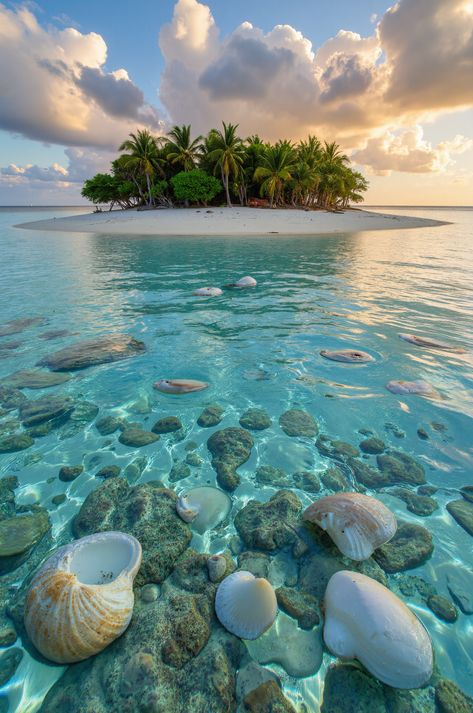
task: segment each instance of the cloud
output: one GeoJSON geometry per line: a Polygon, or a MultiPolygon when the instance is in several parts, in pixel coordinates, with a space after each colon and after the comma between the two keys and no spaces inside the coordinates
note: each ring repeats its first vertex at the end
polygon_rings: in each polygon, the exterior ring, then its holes
{"type": "Polygon", "coordinates": [[[125,70],[105,73],[104,68],[107,56],[107,47],[103,38],[95,32],[83,34],[74,28],[42,27],[32,12],[24,6],[12,11],[0,3],[0,65],[2,69],[0,80],[0,128],[37,140],[66,145],[107,147],[114,148],[138,125],[158,130],[162,125],[155,109],[145,102],[142,91],[132,83],[125,70]]]}
{"type": "Polygon", "coordinates": [[[381,136],[368,140],[366,147],[362,150],[353,153],[352,158],[355,162],[368,168],[376,175],[388,175],[393,171],[416,173],[442,172],[455,163],[453,156],[464,153],[473,148],[473,140],[457,135],[453,140],[441,142],[435,147],[423,138],[423,130],[420,125],[413,128],[394,133],[388,131],[381,136]]]}
{"type": "Polygon", "coordinates": [[[70,147],[65,150],[65,154],[68,160],[66,168],[57,162],[48,167],[42,167],[35,164],[30,164],[19,166],[13,163],[0,168],[0,184],[4,187],[24,186],[33,187],[46,182],[53,184],[57,188],[66,188],[74,184],[81,185],[85,179],[89,178],[99,172],[109,171],[111,161],[115,158],[115,154],[74,147],[70,147]]]}

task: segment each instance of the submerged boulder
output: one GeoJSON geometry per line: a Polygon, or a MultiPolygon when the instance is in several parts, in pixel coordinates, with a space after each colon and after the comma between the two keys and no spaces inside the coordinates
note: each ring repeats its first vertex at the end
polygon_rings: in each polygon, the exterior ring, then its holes
{"type": "Polygon", "coordinates": [[[54,371],[72,371],[125,359],[138,355],[145,351],[144,343],[126,334],[118,334],[104,336],[78,342],[41,359],[36,365],[45,366],[54,371]]]}
{"type": "Polygon", "coordinates": [[[242,427],[249,430],[264,430],[270,427],[272,423],[269,416],[265,410],[258,408],[250,408],[240,418],[239,422],[242,427]]]}
{"type": "Polygon", "coordinates": [[[197,419],[197,424],[202,427],[206,428],[211,427],[218,425],[222,420],[224,412],[223,408],[217,404],[212,404],[207,406],[197,419]]]}
{"type": "Polygon", "coordinates": [[[212,466],[216,470],[218,483],[222,488],[232,491],[240,484],[240,477],[235,470],[249,459],[253,445],[253,439],[250,433],[244,429],[233,427],[214,432],[207,442],[207,446],[212,456],[212,466]]]}
{"type": "Polygon", "coordinates": [[[416,461],[413,457],[401,451],[389,451],[389,453],[377,456],[377,460],[378,466],[381,472],[388,480],[391,484],[404,483],[415,485],[421,485],[426,483],[425,473],[421,464],[416,461]]]}
{"type": "Polygon", "coordinates": [[[22,404],[19,409],[19,416],[25,428],[36,426],[50,421],[53,425],[58,425],[67,421],[74,409],[74,402],[71,397],[54,395],[55,396],[45,396],[34,401],[28,401],[22,404]]]}
{"type": "Polygon", "coordinates": [[[384,570],[386,572],[391,573],[398,572],[416,567],[422,564],[429,559],[433,552],[434,547],[431,533],[425,528],[417,524],[405,522],[399,522],[397,532],[391,540],[375,550],[373,557],[384,570]]]}
{"type": "Polygon", "coordinates": [[[55,374],[47,371],[43,371],[38,369],[33,370],[24,370],[16,372],[2,379],[2,384],[15,388],[24,389],[24,388],[33,389],[40,389],[52,387],[63,383],[71,379],[70,374],[55,374]]]}
{"type": "Polygon", "coordinates": [[[33,547],[38,544],[50,529],[51,525],[47,511],[39,507],[35,512],[16,515],[0,520],[0,573],[8,572],[17,568],[23,561],[33,547]]]}
{"type": "Polygon", "coordinates": [[[265,504],[252,499],[237,513],[234,522],[237,531],[247,547],[271,551],[297,542],[297,536],[293,529],[297,524],[302,507],[302,503],[294,493],[286,490],[282,490],[277,493],[265,504]]]}
{"type": "Polygon", "coordinates": [[[464,499],[458,499],[460,500],[450,501],[446,506],[448,511],[460,526],[469,534],[473,536],[473,503],[464,499]]]}
{"type": "Polygon", "coordinates": [[[290,409],[282,414],[279,419],[279,425],[286,434],[291,437],[315,437],[318,433],[318,426],[315,420],[310,414],[303,410],[299,409],[290,409]]]}
{"type": "Polygon", "coordinates": [[[34,444],[34,439],[29,435],[25,433],[19,433],[15,434],[0,437],[0,454],[17,452],[28,448],[34,444]]]}

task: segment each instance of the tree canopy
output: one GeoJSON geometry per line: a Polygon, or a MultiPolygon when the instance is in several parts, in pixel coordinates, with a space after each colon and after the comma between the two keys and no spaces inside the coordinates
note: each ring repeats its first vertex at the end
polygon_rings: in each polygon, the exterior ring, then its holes
{"type": "Polygon", "coordinates": [[[266,142],[256,135],[245,138],[238,136],[238,125],[222,122],[222,129],[211,129],[205,137],[197,136],[193,138],[190,125],[174,126],[166,136],[155,137],[148,130],[140,130],[129,135],[119,148],[120,154],[112,164],[110,174],[98,174],[84,183],[82,195],[96,204],[118,205],[122,208],[156,204],[169,206],[226,202],[228,206],[237,201],[242,205],[268,204],[270,208],[285,206],[333,210],[347,207],[352,203],[360,203],[369,184],[364,176],[350,167],[350,161],[336,142],[322,142],[312,135],[297,143],[282,139],[274,143],[266,142]]]}

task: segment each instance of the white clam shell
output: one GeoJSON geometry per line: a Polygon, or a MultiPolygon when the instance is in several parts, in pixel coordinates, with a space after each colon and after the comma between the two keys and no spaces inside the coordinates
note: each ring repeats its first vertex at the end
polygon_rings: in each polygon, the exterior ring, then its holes
{"type": "Polygon", "coordinates": [[[346,349],[344,350],[338,350],[334,351],[326,350],[321,350],[320,355],[327,359],[334,361],[346,363],[364,363],[373,362],[374,358],[368,353],[360,350],[352,349],[346,349]]]}
{"type": "Polygon", "coordinates": [[[164,393],[177,394],[185,394],[200,391],[208,388],[209,384],[203,381],[188,379],[161,379],[153,384],[153,388],[164,393]]]}
{"type": "Polygon", "coordinates": [[[46,562],[32,580],[26,599],[24,620],[26,630],[35,647],[48,659],[61,664],[81,661],[101,651],[125,631],[131,619],[134,603],[133,582],[141,563],[141,545],[134,537],[120,532],[110,531],[84,537],[58,549],[46,562]]]}
{"type": "Polygon", "coordinates": [[[462,354],[466,352],[465,348],[453,345],[431,338],[426,338],[411,334],[400,333],[399,337],[405,341],[420,347],[436,349],[462,354]]]}
{"type": "Polygon", "coordinates": [[[232,501],[228,494],[221,489],[210,486],[201,486],[189,490],[186,494],[179,497],[176,506],[176,510],[180,517],[186,522],[192,522],[192,526],[195,531],[202,534],[208,530],[214,528],[226,518],[231,508],[232,501]]]}
{"type": "Polygon", "coordinates": [[[245,276],[236,281],[234,285],[235,287],[240,288],[254,287],[257,286],[257,282],[253,277],[249,276],[245,276]]]}
{"type": "Polygon", "coordinates": [[[431,384],[423,380],[419,379],[419,380],[410,381],[400,380],[392,380],[386,384],[386,389],[395,394],[417,394],[429,396],[437,395],[437,392],[431,384]]]}
{"type": "Polygon", "coordinates": [[[303,518],[315,523],[328,533],[341,552],[346,556],[354,560],[360,561],[369,558],[375,549],[390,540],[395,534],[397,527],[397,522],[395,516],[385,505],[375,498],[357,493],[339,493],[331,496],[324,497],[314,502],[304,511],[303,518]]]}
{"type": "Polygon", "coordinates": [[[216,615],[223,626],[229,631],[240,638],[253,640],[262,635],[273,623],[277,615],[277,600],[271,584],[265,578],[255,578],[253,574],[244,570],[235,572],[224,579],[219,586],[216,593],[215,606],[216,615]]]}
{"type": "Polygon", "coordinates": [[[429,635],[421,622],[407,606],[388,589],[376,581],[364,575],[349,571],[339,571],[330,578],[325,595],[325,612],[324,639],[327,646],[334,655],[349,659],[357,658],[369,672],[385,684],[396,688],[409,689],[421,687],[430,679],[433,668],[433,652],[429,635]]]}
{"type": "Polygon", "coordinates": [[[217,296],[221,296],[224,292],[220,289],[222,288],[208,286],[206,287],[197,288],[192,294],[195,296],[213,297],[217,296]]]}

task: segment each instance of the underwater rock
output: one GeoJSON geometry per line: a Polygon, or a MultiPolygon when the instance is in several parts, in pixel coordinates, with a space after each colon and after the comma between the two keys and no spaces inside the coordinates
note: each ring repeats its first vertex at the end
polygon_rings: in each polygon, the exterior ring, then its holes
{"type": "Polygon", "coordinates": [[[278,588],[276,592],[277,601],[280,608],[293,618],[297,620],[299,626],[303,629],[311,629],[321,621],[318,612],[319,604],[317,598],[307,593],[288,587],[283,586],[278,588]]]}
{"type": "Polygon", "coordinates": [[[207,446],[212,456],[212,467],[217,471],[217,481],[222,488],[232,491],[240,484],[240,477],[235,470],[249,459],[254,442],[251,434],[247,431],[240,428],[231,427],[213,433],[207,441],[207,446]]]}
{"type": "Polygon", "coordinates": [[[85,401],[79,401],[75,403],[74,408],[70,417],[71,421],[76,422],[80,424],[85,424],[89,423],[95,419],[99,411],[99,409],[97,405],[91,402],[83,400],[85,401]]]}
{"type": "Polygon", "coordinates": [[[108,465],[102,467],[95,475],[95,477],[101,478],[105,479],[119,476],[121,471],[120,467],[116,465],[108,465]]]}
{"type": "Polygon", "coordinates": [[[442,678],[437,683],[435,687],[435,700],[438,707],[439,713],[471,713],[473,710],[473,699],[463,693],[455,683],[447,679],[442,678]]]}
{"type": "Polygon", "coordinates": [[[249,713],[296,713],[296,710],[284,695],[279,685],[273,679],[269,679],[258,686],[245,696],[244,701],[245,710],[249,711],[249,713]]]}
{"type": "Polygon", "coordinates": [[[387,477],[390,483],[394,484],[401,483],[405,483],[413,485],[421,485],[426,483],[425,474],[422,465],[415,460],[412,456],[400,451],[389,451],[388,454],[377,456],[377,463],[381,473],[387,477]]]}
{"type": "Polygon", "coordinates": [[[58,476],[60,481],[66,482],[70,482],[74,480],[82,473],[84,469],[82,465],[77,466],[65,466],[61,467],[60,471],[58,476]]]}
{"type": "Polygon", "coordinates": [[[177,503],[177,511],[184,521],[192,523],[192,529],[201,534],[208,530],[213,529],[227,518],[231,508],[231,498],[223,491],[217,488],[209,486],[202,486],[191,489],[179,497],[177,503]],[[185,516],[188,515],[189,519],[185,516]]]}
{"type": "Polygon", "coordinates": [[[7,411],[16,409],[23,403],[27,402],[27,397],[23,394],[21,390],[10,387],[2,386],[0,383],[0,406],[7,411]]]}
{"type": "Polygon", "coordinates": [[[375,361],[374,357],[364,351],[358,350],[344,349],[346,350],[338,350],[334,351],[326,350],[321,350],[320,355],[325,358],[333,361],[347,363],[366,363],[375,361]]]}
{"type": "Polygon", "coordinates": [[[371,676],[364,670],[353,664],[335,664],[328,668],[325,678],[323,692],[323,699],[319,713],[387,713],[382,684],[371,676]]]}
{"type": "Polygon", "coordinates": [[[109,415],[99,419],[95,422],[95,426],[98,431],[102,436],[109,435],[115,432],[120,428],[123,423],[123,419],[109,415]]]}
{"type": "Polygon", "coordinates": [[[8,322],[0,327],[0,337],[19,333],[30,327],[38,325],[44,324],[46,321],[44,317],[32,317],[30,318],[19,318],[8,322]]]}
{"type": "Polygon", "coordinates": [[[310,414],[303,410],[299,409],[290,409],[282,414],[279,419],[279,425],[286,434],[291,437],[315,437],[318,433],[318,426],[315,420],[310,414]]]}
{"type": "Polygon", "coordinates": [[[391,578],[390,583],[393,589],[397,586],[399,592],[404,596],[412,598],[419,596],[421,599],[426,600],[431,596],[435,595],[436,591],[433,585],[427,582],[423,579],[415,575],[399,574],[394,578],[391,578]]]}
{"type": "Polygon", "coordinates": [[[139,448],[149,445],[159,440],[160,436],[154,433],[138,428],[126,428],[120,435],[118,440],[122,444],[130,447],[139,448]]]}
{"type": "Polygon", "coordinates": [[[391,541],[381,546],[374,552],[373,557],[384,570],[385,572],[392,573],[414,568],[422,564],[429,559],[432,554],[434,547],[431,533],[422,526],[412,523],[398,521],[398,529],[391,541]]]}
{"type": "Polygon", "coordinates": [[[236,687],[237,700],[241,701],[250,693],[263,683],[269,680],[274,680],[279,686],[279,677],[269,669],[262,666],[252,660],[240,669],[237,674],[236,687]]]}
{"type": "Polygon", "coordinates": [[[371,437],[362,441],[359,445],[361,451],[367,454],[374,454],[374,455],[383,453],[386,447],[384,442],[380,439],[375,437],[371,437]]]}
{"type": "Polygon", "coordinates": [[[271,466],[261,466],[256,469],[255,478],[260,485],[269,485],[273,487],[288,487],[289,483],[289,477],[282,469],[271,466]]]}
{"type": "Polygon", "coordinates": [[[35,444],[33,438],[29,435],[25,433],[18,433],[16,434],[0,437],[0,453],[12,453],[24,450],[35,444]]]}
{"type": "Polygon", "coordinates": [[[238,564],[239,568],[250,572],[256,577],[268,579],[269,573],[271,561],[269,556],[262,552],[252,551],[243,551],[238,554],[238,564]]]}
{"type": "Polygon", "coordinates": [[[320,435],[316,442],[316,446],[320,454],[327,457],[341,461],[343,461],[348,458],[353,458],[359,455],[358,449],[351,445],[343,441],[335,439],[332,439],[324,435],[320,435]]]}
{"type": "Polygon", "coordinates": [[[256,640],[245,643],[252,658],[262,664],[277,663],[285,670],[288,675],[298,678],[304,678],[314,675],[321,666],[323,652],[320,628],[308,630],[303,630],[299,628],[296,621],[281,611],[277,619],[271,628],[256,640]]]}
{"type": "Polygon", "coordinates": [[[417,430],[417,434],[420,439],[423,440],[429,440],[429,435],[425,429],[423,428],[418,428],[417,430]]]}
{"type": "Polygon", "coordinates": [[[193,452],[189,452],[186,456],[185,461],[186,464],[191,466],[194,467],[201,467],[204,461],[203,460],[197,453],[193,452]]]}
{"type": "Polygon", "coordinates": [[[455,622],[458,617],[458,612],[455,606],[447,599],[439,595],[433,595],[428,598],[427,603],[429,607],[435,614],[439,618],[449,623],[455,622]]]}
{"type": "Polygon", "coordinates": [[[126,334],[118,334],[104,336],[78,342],[41,359],[36,366],[46,366],[52,371],[71,371],[83,369],[88,367],[117,361],[133,357],[146,351],[144,343],[126,334]]]}
{"type": "Polygon", "coordinates": [[[217,404],[212,404],[207,406],[197,419],[197,424],[202,427],[206,428],[211,427],[218,425],[222,420],[224,412],[223,408],[217,404]]]}
{"type": "Polygon", "coordinates": [[[169,474],[169,482],[173,483],[177,482],[190,476],[191,472],[190,468],[185,462],[181,461],[176,463],[173,465],[169,474]]]}
{"type": "Polygon", "coordinates": [[[171,433],[179,430],[182,428],[182,424],[179,418],[174,416],[168,416],[160,419],[154,424],[151,430],[154,433],[158,434],[162,434],[171,433]]]}
{"type": "Polygon", "coordinates": [[[446,578],[447,583],[447,587],[454,601],[463,613],[468,615],[473,614],[473,570],[465,568],[460,569],[458,566],[452,566],[448,571],[446,578]]]}
{"type": "Polygon", "coordinates": [[[24,427],[36,426],[45,422],[52,422],[53,426],[59,425],[68,420],[74,408],[74,402],[72,398],[68,396],[55,396],[45,396],[33,401],[29,401],[20,405],[19,411],[19,415],[24,427]]]}
{"type": "Polygon", "coordinates": [[[49,330],[42,333],[37,336],[42,339],[47,340],[47,341],[68,336],[74,336],[78,333],[73,333],[66,329],[59,329],[55,330],[49,330]]]}
{"type": "Polygon", "coordinates": [[[124,478],[110,478],[88,495],[73,522],[73,530],[76,537],[109,530],[118,530],[135,536],[140,541],[143,552],[142,565],[135,582],[139,586],[148,582],[160,583],[170,574],[178,558],[187,547],[191,539],[190,527],[180,519],[176,512],[177,497],[173,491],[165,488],[159,482],[148,482],[131,488],[124,478]]]}
{"type": "Polygon", "coordinates": [[[0,688],[4,686],[13,676],[23,657],[23,650],[16,647],[6,649],[0,656],[0,688]]]}
{"type": "Polygon", "coordinates": [[[390,495],[397,497],[405,502],[408,510],[420,516],[429,516],[439,507],[437,501],[427,495],[420,495],[405,488],[392,488],[392,489],[385,491],[390,495]]]}
{"type": "MultiPolygon", "coordinates": [[[[339,552],[331,542],[327,535],[322,536],[327,539],[328,546],[304,556],[300,561],[300,571],[299,580],[300,590],[315,597],[321,601],[324,596],[326,588],[331,577],[337,572],[346,569],[347,563],[343,561],[339,552]]],[[[388,582],[385,573],[373,558],[361,562],[351,561],[350,565],[351,569],[366,575],[387,586],[388,582]]]]}
{"type": "Polygon", "coordinates": [[[38,544],[50,529],[51,525],[47,511],[39,507],[35,512],[17,515],[0,520],[0,573],[12,571],[20,565],[33,547],[38,544]]]}
{"type": "Polygon", "coordinates": [[[473,536],[473,503],[464,499],[450,501],[446,506],[447,510],[461,527],[469,534],[473,536]]]}
{"type": "Polygon", "coordinates": [[[321,480],[324,487],[328,489],[336,492],[350,489],[350,485],[347,479],[338,467],[328,468],[324,473],[321,474],[321,480]]]}
{"type": "Polygon", "coordinates": [[[44,437],[49,434],[52,430],[52,422],[46,422],[35,426],[31,427],[27,429],[26,433],[33,438],[39,438],[44,437]]]}
{"type": "Polygon", "coordinates": [[[18,486],[18,478],[15,476],[5,476],[0,479],[0,520],[15,515],[15,490],[18,486]]]}
{"type": "Polygon", "coordinates": [[[58,385],[67,381],[71,378],[69,374],[56,374],[38,369],[36,370],[24,370],[16,372],[2,379],[1,383],[10,387],[22,389],[26,388],[31,389],[40,389],[47,388],[58,385]]]}
{"type": "Polygon", "coordinates": [[[294,473],[292,477],[293,481],[295,487],[306,492],[311,493],[319,492],[321,487],[319,477],[314,473],[303,471],[294,473]]]}
{"type": "Polygon", "coordinates": [[[150,603],[156,601],[160,595],[160,590],[159,586],[155,584],[150,583],[145,585],[141,588],[140,593],[141,599],[145,602],[150,603]]]}
{"type": "Polygon", "coordinates": [[[282,490],[277,493],[265,504],[251,499],[237,514],[234,520],[235,527],[247,547],[271,551],[289,545],[294,544],[297,539],[296,534],[292,528],[296,527],[302,507],[301,501],[293,492],[282,490]]]}
{"type": "Polygon", "coordinates": [[[128,465],[126,467],[124,471],[124,475],[127,480],[130,484],[133,484],[140,478],[148,463],[148,459],[142,456],[135,459],[128,465]]]}
{"type": "Polygon", "coordinates": [[[250,430],[254,430],[258,431],[267,429],[273,424],[269,416],[265,410],[258,408],[250,408],[242,415],[239,421],[241,427],[250,430]]]}
{"type": "Polygon", "coordinates": [[[372,468],[362,461],[354,458],[350,458],[347,463],[353,473],[355,480],[368,488],[375,489],[388,485],[391,481],[388,473],[372,468]]]}
{"type": "Polygon", "coordinates": [[[462,497],[468,501],[473,503],[473,486],[471,485],[461,487],[460,492],[462,496],[462,497]]]}
{"type": "Polygon", "coordinates": [[[64,494],[59,494],[54,496],[53,496],[51,500],[52,504],[57,507],[62,504],[67,500],[67,496],[64,494]]]}

